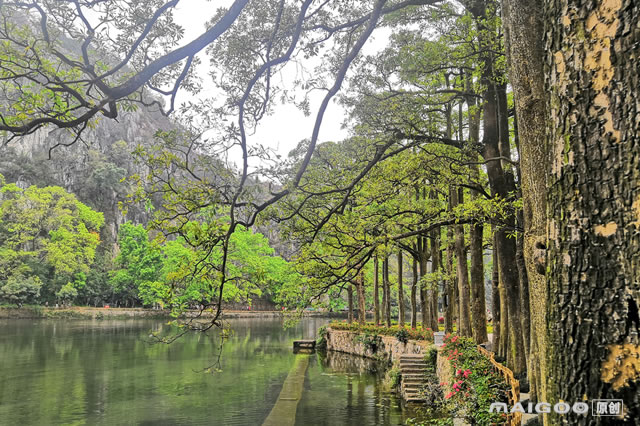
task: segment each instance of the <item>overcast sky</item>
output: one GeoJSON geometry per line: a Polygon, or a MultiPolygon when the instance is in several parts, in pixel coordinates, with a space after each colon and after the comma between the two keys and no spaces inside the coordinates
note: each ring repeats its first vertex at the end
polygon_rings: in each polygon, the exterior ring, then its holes
{"type": "MultiPolygon", "coordinates": [[[[324,94],[318,92],[311,100],[311,115],[307,117],[293,105],[277,105],[277,109],[274,115],[264,118],[256,134],[250,137],[249,142],[253,144],[259,143],[277,150],[283,157],[298,144],[301,139],[310,138],[313,129],[316,113],[324,94]]],[[[185,28],[185,42],[192,40],[202,33],[205,27],[205,23],[214,13],[218,7],[227,6],[233,2],[227,0],[182,0],[176,9],[175,20],[185,28]]],[[[348,134],[348,130],[341,128],[345,113],[341,106],[332,101],[324,116],[320,134],[319,142],[343,140],[348,134]]],[[[365,48],[365,52],[371,52],[379,48],[386,38],[379,33],[375,40],[371,40],[365,48]]],[[[213,92],[212,85],[207,82],[208,78],[203,72],[203,96],[210,96],[213,92]]],[[[209,65],[205,53],[201,53],[204,73],[209,65]]],[[[190,94],[183,92],[178,101],[185,101],[190,94]]],[[[284,78],[291,78],[285,74],[284,78]]]]}

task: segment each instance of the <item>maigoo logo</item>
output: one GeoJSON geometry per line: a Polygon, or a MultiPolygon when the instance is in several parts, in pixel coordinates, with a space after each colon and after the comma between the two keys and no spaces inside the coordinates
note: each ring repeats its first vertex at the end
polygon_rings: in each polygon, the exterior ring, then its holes
{"type": "Polygon", "coordinates": [[[516,403],[509,411],[506,403],[493,402],[490,407],[490,412],[505,413],[521,413],[523,414],[528,413],[530,414],[535,413],[539,414],[550,413],[553,407],[553,411],[558,414],[566,414],[572,411],[577,414],[586,414],[589,410],[589,405],[585,402],[577,402],[572,405],[564,402],[559,402],[552,406],[551,404],[544,402],[540,402],[536,404],[530,403],[527,404],[528,411],[520,402],[516,403]]]}
{"type": "MultiPolygon", "coordinates": [[[[570,412],[577,414],[587,414],[589,411],[589,404],[586,402],[577,402],[572,405],[565,402],[559,402],[554,405],[544,402],[540,402],[536,404],[528,403],[526,411],[522,403],[518,402],[509,410],[507,403],[501,403],[495,402],[491,404],[489,411],[499,413],[517,413],[540,414],[549,413],[552,411],[558,414],[566,414],[570,412]]],[[[623,400],[592,400],[592,416],[623,416],[623,400]]]]}

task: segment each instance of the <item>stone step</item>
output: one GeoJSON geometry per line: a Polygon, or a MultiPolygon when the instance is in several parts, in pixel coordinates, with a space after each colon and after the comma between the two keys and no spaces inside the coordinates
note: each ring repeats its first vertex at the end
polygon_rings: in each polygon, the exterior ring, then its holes
{"type": "Polygon", "coordinates": [[[423,384],[421,383],[403,383],[402,388],[402,389],[406,391],[410,390],[414,390],[416,391],[420,390],[423,386],[423,384]]]}
{"type": "Polygon", "coordinates": [[[423,374],[415,373],[410,373],[408,374],[402,374],[402,379],[413,379],[423,381],[425,380],[425,378],[423,374]]]}
{"type": "Polygon", "coordinates": [[[401,360],[400,362],[400,366],[413,366],[415,365],[424,366],[428,365],[426,363],[422,361],[412,360],[401,360]]]}
{"type": "Polygon", "coordinates": [[[400,357],[401,360],[405,359],[408,360],[416,360],[414,359],[424,360],[425,355],[421,354],[402,354],[400,357]]]}
{"type": "Polygon", "coordinates": [[[424,374],[424,369],[406,369],[401,370],[401,372],[402,375],[419,375],[423,376],[424,374]]]}
{"type": "Polygon", "coordinates": [[[426,400],[423,398],[418,396],[412,397],[406,396],[405,399],[407,402],[412,403],[424,402],[426,400]]]}

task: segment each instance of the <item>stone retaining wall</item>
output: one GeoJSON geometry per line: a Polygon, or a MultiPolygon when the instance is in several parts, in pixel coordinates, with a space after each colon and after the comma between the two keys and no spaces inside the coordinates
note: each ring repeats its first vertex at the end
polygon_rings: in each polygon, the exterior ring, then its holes
{"type": "Polygon", "coordinates": [[[425,354],[430,347],[433,347],[433,343],[425,341],[410,340],[406,343],[399,342],[395,336],[378,336],[379,344],[374,348],[365,344],[359,336],[365,336],[359,333],[343,330],[334,330],[329,327],[325,336],[327,343],[327,350],[340,352],[387,361],[391,363],[399,361],[400,355],[405,354],[425,354]]]}

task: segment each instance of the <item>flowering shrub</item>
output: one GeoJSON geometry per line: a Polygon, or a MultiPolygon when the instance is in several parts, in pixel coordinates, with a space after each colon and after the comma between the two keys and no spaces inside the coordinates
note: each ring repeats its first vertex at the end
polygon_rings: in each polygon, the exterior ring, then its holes
{"type": "Polygon", "coordinates": [[[344,322],[333,322],[328,326],[332,329],[337,330],[355,331],[353,332],[392,336],[396,337],[401,336],[403,340],[406,336],[407,339],[433,341],[434,332],[429,328],[422,329],[422,328],[413,329],[396,325],[389,327],[376,325],[372,323],[367,323],[362,326],[358,323],[355,322],[351,324],[344,322]]]}
{"type": "Polygon", "coordinates": [[[470,339],[448,334],[444,337],[443,353],[449,361],[454,374],[451,383],[440,383],[449,390],[445,396],[450,410],[465,416],[466,421],[475,424],[485,425],[500,424],[504,422],[503,413],[490,413],[489,408],[492,402],[507,402],[507,393],[508,385],[500,374],[494,372],[490,361],[477,350],[477,345],[470,339]]]}
{"type": "Polygon", "coordinates": [[[438,318],[438,322],[439,324],[443,324],[445,322],[445,318],[441,316],[441,317],[438,318]]]}

